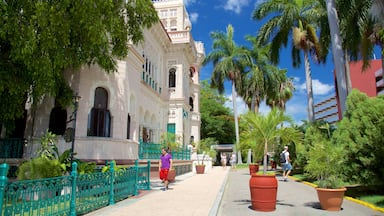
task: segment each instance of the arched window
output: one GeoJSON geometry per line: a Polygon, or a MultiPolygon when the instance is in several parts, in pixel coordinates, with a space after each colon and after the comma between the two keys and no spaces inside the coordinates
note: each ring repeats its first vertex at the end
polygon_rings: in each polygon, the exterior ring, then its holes
{"type": "Polygon", "coordinates": [[[169,71],[169,87],[171,88],[176,87],[176,70],[175,68],[171,68],[169,71]]]}
{"type": "Polygon", "coordinates": [[[94,105],[92,109],[91,108],[90,118],[90,122],[88,130],[88,136],[109,137],[110,137],[111,116],[109,111],[108,108],[108,94],[106,90],[104,88],[98,87],[95,91],[94,105]]]}
{"type": "Polygon", "coordinates": [[[194,106],[193,102],[193,98],[191,96],[189,99],[190,111],[193,111],[194,106]]]}
{"type": "Polygon", "coordinates": [[[189,69],[189,76],[192,78],[195,71],[195,68],[191,67],[189,69]]]}
{"type": "Polygon", "coordinates": [[[130,132],[131,122],[131,118],[130,114],[128,114],[127,123],[127,139],[130,139],[130,132]]]}
{"type": "Polygon", "coordinates": [[[59,105],[55,102],[55,107],[51,110],[49,124],[49,131],[57,135],[62,135],[64,134],[66,129],[67,113],[66,109],[64,109],[59,105]]]}

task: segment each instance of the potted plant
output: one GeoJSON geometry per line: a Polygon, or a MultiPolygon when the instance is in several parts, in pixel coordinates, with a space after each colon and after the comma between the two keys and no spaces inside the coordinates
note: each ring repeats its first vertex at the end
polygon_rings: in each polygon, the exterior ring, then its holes
{"type": "Polygon", "coordinates": [[[196,171],[197,174],[201,174],[205,173],[205,166],[206,166],[204,162],[207,158],[215,158],[216,156],[216,151],[211,148],[212,145],[218,144],[218,141],[213,138],[208,138],[200,140],[200,142],[196,144],[197,160],[197,164],[195,165],[196,171]]]}
{"type": "Polygon", "coordinates": [[[315,140],[308,152],[308,159],[307,164],[304,168],[307,175],[316,179],[317,188],[316,188],[321,207],[322,209],[332,211],[339,211],[343,202],[344,196],[346,189],[343,184],[343,173],[342,175],[344,149],[332,141],[329,124],[327,123],[317,128],[319,129],[314,128],[310,134],[310,139],[315,140]],[[325,130],[325,134],[320,131],[325,130]]]}
{"type": "MultiPolygon", "coordinates": [[[[268,149],[275,142],[277,137],[279,138],[281,143],[288,143],[292,142],[297,143],[302,143],[302,133],[294,127],[287,127],[283,124],[292,122],[292,120],[289,116],[285,115],[283,111],[274,108],[266,115],[262,115],[257,113],[249,112],[242,117],[242,121],[244,123],[241,134],[242,138],[245,142],[253,143],[253,148],[256,149],[262,146],[263,150],[263,164],[267,164],[267,157],[268,149]]],[[[273,211],[276,209],[277,187],[277,180],[274,174],[267,174],[267,166],[263,166],[263,170],[262,174],[253,173],[249,182],[251,195],[252,209],[260,211],[273,211]]]]}

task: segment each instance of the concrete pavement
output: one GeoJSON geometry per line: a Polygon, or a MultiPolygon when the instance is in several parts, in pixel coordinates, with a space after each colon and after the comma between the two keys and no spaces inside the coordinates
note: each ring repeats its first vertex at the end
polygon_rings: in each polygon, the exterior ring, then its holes
{"type": "Polygon", "coordinates": [[[282,181],[282,176],[277,176],[278,182],[278,188],[276,210],[272,212],[260,212],[252,210],[250,197],[249,182],[250,177],[248,169],[230,170],[225,189],[217,215],[220,216],[231,216],[235,215],[248,216],[254,215],[289,216],[331,216],[335,215],[340,216],[379,216],[384,215],[384,213],[375,210],[347,199],[344,199],[341,211],[333,212],[321,210],[318,200],[316,190],[310,186],[296,181],[291,178],[286,182],[282,181]]]}
{"type": "Polygon", "coordinates": [[[148,192],[144,192],[146,194],[137,198],[130,198],[112,205],[88,214],[86,216],[125,216],[129,215],[148,216],[170,216],[174,215],[181,216],[191,216],[216,215],[217,208],[220,201],[223,189],[230,169],[228,168],[224,169],[220,167],[213,167],[207,174],[195,174],[191,173],[176,177],[176,182],[169,184],[169,190],[165,191],[160,190],[163,188],[162,183],[158,180],[151,180],[152,190],[148,192]]]}
{"type": "Polygon", "coordinates": [[[151,180],[152,190],[145,192],[137,197],[130,198],[86,215],[89,216],[124,216],[128,215],[159,216],[202,216],[206,215],[211,216],[230,216],[239,215],[243,216],[254,215],[281,215],[285,216],[308,215],[312,216],[323,215],[338,216],[351,215],[384,216],[384,213],[370,208],[352,201],[344,199],[342,210],[337,212],[330,212],[322,210],[320,208],[316,192],[314,188],[305,184],[297,182],[290,178],[288,182],[281,181],[282,177],[278,175],[278,189],[276,210],[272,212],[259,212],[251,209],[249,182],[250,177],[248,169],[241,169],[231,170],[228,168],[214,167],[209,173],[199,175],[191,173],[181,176],[177,176],[175,183],[170,184],[170,190],[166,191],[159,190],[163,187],[161,183],[158,179],[151,180]]]}

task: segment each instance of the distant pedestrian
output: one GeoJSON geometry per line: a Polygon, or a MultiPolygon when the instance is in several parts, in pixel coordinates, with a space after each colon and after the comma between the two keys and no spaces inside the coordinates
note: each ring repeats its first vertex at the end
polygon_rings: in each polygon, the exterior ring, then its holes
{"type": "Polygon", "coordinates": [[[172,157],[165,148],[162,148],[162,155],[160,156],[159,165],[159,174],[160,178],[164,183],[164,189],[161,190],[168,190],[168,183],[169,185],[168,176],[169,171],[172,167],[172,157]]]}
{"type": "Polygon", "coordinates": [[[230,159],[231,166],[232,168],[236,168],[236,156],[235,152],[233,152],[230,159]]]}
{"type": "Polygon", "coordinates": [[[226,153],[221,153],[221,163],[223,168],[226,168],[227,161],[227,157],[226,153]]]}
{"type": "Polygon", "coordinates": [[[283,171],[283,175],[284,181],[287,181],[287,179],[292,169],[292,166],[290,162],[290,155],[288,150],[288,146],[286,146],[285,145],[284,150],[282,153],[285,159],[285,161],[286,162],[282,163],[283,171]]]}

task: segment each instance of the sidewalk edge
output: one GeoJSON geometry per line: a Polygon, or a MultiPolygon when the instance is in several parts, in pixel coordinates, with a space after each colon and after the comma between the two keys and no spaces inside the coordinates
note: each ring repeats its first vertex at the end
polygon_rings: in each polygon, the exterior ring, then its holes
{"type": "Polygon", "coordinates": [[[215,201],[208,215],[211,216],[216,216],[218,212],[219,207],[222,200],[225,189],[225,185],[226,186],[229,173],[231,171],[231,167],[230,169],[225,172],[227,172],[225,176],[224,180],[220,188],[219,192],[216,197],[215,201]]]}

